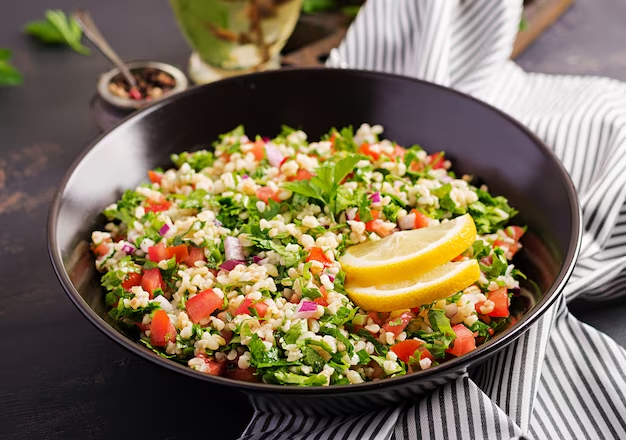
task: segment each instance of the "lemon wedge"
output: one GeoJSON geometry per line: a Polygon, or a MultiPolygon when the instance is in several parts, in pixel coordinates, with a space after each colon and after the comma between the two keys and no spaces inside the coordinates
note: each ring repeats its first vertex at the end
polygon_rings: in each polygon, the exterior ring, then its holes
{"type": "Polygon", "coordinates": [[[472,259],[459,262],[451,262],[441,265],[430,271],[415,278],[391,283],[387,282],[369,287],[358,286],[347,282],[345,288],[350,299],[357,305],[365,310],[370,311],[390,312],[396,310],[418,307],[449,296],[468,287],[477,281],[480,276],[480,269],[477,260],[472,259]]]}
{"type": "Polygon", "coordinates": [[[476,239],[476,229],[473,219],[468,213],[447,222],[434,226],[408,231],[402,231],[394,233],[378,241],[369,241],[349,247],[339,260],[346,272],[346,280],[355,285],[368,286],[379,284],[383,281],[388,284],[414,278],[452,260],[470,247],[476,239]]]}

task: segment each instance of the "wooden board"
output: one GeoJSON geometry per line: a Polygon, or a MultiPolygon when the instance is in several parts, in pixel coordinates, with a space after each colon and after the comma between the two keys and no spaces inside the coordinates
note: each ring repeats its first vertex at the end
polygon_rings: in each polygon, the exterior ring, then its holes
{"type": "MultiPolygon", "coordinates": [[[[319,66],[323,65],[331,49],[337,47],[345,35],[350,20],[340,13],[317,13],[319,14],[303,15],[298,24],[283,53],[282,61],[284,65],[291,65],[303,67],[319,66]]],[[[512,58],[516,58],[535,40],[568,9],[574,0],[530,0],[524,8],[524,14],[526,22],[525,28],[519,32],[513,48],[512,58]]]]}

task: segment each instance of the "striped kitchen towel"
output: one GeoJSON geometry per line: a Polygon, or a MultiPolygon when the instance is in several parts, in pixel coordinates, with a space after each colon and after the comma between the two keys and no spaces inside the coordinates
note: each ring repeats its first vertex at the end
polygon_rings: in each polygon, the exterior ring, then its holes
{"type": "Polygon", "coordinates": [[[416,405],[348,417],[317,419],[274,415],[258,409],[242,437],[249,440],[290,439],[381,439],[402,440],[425,439],[492,439],[523,438],[550,439],[626,439],[626,351],[606,335],[572,317],[565,303],[579,296],[596,300],[607,300],[626,293],[626,84],[610,79],[525,73],[509,59],[522,11],[522,0],[367,0],[341,45],[330,55],[329,67],[347,67],[389,72],[420,78],[465,92],[498,107],[528,126],[554,150],[569,172],[578,191],[583,212],[584,236],[580,257],[565,292],[565,299],[551,308],[530,331],[493,358],[476,375],[465,376],[433,392],[416,405]]]}

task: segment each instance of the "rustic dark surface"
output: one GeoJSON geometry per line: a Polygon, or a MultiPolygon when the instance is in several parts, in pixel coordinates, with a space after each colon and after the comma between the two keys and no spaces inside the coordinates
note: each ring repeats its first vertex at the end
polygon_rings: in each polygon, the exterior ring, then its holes
{"type": "MultiPolygon", "coordinates": [[[[109,67],[97,53],[85,58],[64,48],[43,47],[23,35],[20,29],[25,22],[43,15],[45,8],[60,8],[67,11],[76,6],[88,7],[109,40],[124,59],[160,59],[185,67],[189,50],[178,31],[167,3],[150,0],[72,1],[29,0],[5,5],[0,14],[0,46],[14,49],[14,62],[25,75],[24,86],[0,89],[0,278],[5,282],[0,294],[0,334],[4,336],[0,367],[0,437],[4,439],[37,439],[184,438],[192,435],[222,439],[237,438],[252,413],[245,399],[219,388],[206,387],[189,378],[181,377],[138,358],[111,342],[88,323],[65,296],[53,273],[46,249],[45,225],[49,204],[64,173],[74,158],[99,133],[88,110],[97,75],[109,67]]],[[[626,4],[621,0],[578,0],[567,14],[518,59],[523,67],[537,71],[602,74],[626,80],[626,30],[620,20],[626,16],[626,4]]],[[[621,319],[626,311],[626,301],[609,307],[576,306],[578,317],[600,328],[626,346],[626,326],[621,319]]]]}

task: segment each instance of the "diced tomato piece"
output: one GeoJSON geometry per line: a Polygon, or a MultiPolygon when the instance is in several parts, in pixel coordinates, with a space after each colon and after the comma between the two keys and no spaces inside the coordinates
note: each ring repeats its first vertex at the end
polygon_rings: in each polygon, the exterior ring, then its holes
{"type": "Polygon", "coordinates": [[[363,143],[359,148],[358,153],[369,156],[375,161],[379,159],[380,155],[380,153],[372,150],[372,146],[368,143],[363,143]]]}
{"type": "Polygon", "coordinates": [[[370,318],[371,318],[374,323],[380,326],[381,326],[387,321],[389,317],[389,313],[387,312],[379,312],[371,311],[367,313],[370,318]]]}
{"type": "Polygon", "coordinates": [[[156,171],[149,170],[148,172],[148,176],[151,182],[160,184],[163,176],[162,173],[154,172],[156,171]]]}
{"type": "Polygon", "coordinates": [[[256,192],[256,194],[257,198],[267,204],[269,204],[269,199],[271,199],[277,202],[278,202],[282,201],[278,198],[278,194],[275,191],[268,187],[260,187],[256,192]]]}
{"type": "Polygon", "coordinates": [[[509,243],[502,240],[495,240],[493,244],[495,248],[496,247],[500,247],[505,253],[507,257],[511,257],[512,258],[521,248],[520,244],[517,242],[513,243],[509,243]]]}
{"type": "Polygon", "coordinates": [[[525,232],[523,228],[518,226],[508,226],[505,230],[506,235],[516,241],[519,241],[524,234],[525,232]]]}
{"type": "Polygon", "coordinates": [[[406,149],[398,145],[395,145],[394,151],[392,155],[391,154],[391,158],[399,158],[397,157],[403,158],[406,152],[406,149]]]}
{"type": "Polygon", "coordinates": [[[206,261],[206,259],[203,248],[192,246],[188,248],[188,257],[182,262],[189,267],[194,267],[195,263],[199,261],[206,261]]]}
{"type": "Polygon", "coordinates": [[[417,160],[413,160],[415,161],[412,161],[409,167],[410,170],[414,172],[419,172],[423,171],[425,167],[423,163],[417,160]]]}
{"type": "Polygon", "coordinates": [[[337,137],[337,132],[333,132],[330,137],[329,140],[329,141],[331,144],[331,150],[335,148],[334,147],[335,140],[337,137]]]}
{"type": "Polygon", "coordinates": [[[419,359],[421,360],[425,358],[427,358],[431,360],[431,362],[434,362],[435,360],[434,356],[432,355],[428,349],[424,347],[420,347],[419,350],[421,354],[419,359]]]}
{"type": "Polygon", "coordinates": [[[426,215],[415,209],[414,209],[410,212],[414,214],[415,214],[414,228],[417,229],[428,227],[430,218],[426,215]]]}
{"type": "Polygon", "coordinates": [[[379,220],[374,220],[366,223],[366,230],[370,232],[374,232],[375,233],[381,237],[385,237],[391,234],[393,231],[385,227],[382,220],[378,219],[379,220]]]}
{"type": "Polygon", "coordinates": [[[202,359],[208,368],[207,374],[218,376],[223,376],[226,370],[227,362],[219,362],[214,359],[207,356],[203,354],[198,354],[198,358],[202,359]]]}
{"type": "Polygon", "coordinates": [[[428,156],[428,163],[431,165],[432,169],[437,169],[444,168],[445,158],[443,152],[438,152],[440,153],[435,153],[428,156]]]}
{"type": "Polygon", "coordinates": [[[144,207],[145,212],[160,212],[168,210],[172,204],[172,202],[167,200],[162,201],[160,202],[156,202],[149,200],[144,207]]]}
{"type": "Polygon", "coordinates": [[[454,262],[463,261],[467,259],[467,257],[465,255],[461,254],[458,256],[451,260],[454,262]]]}
{"type": "Polygon", "coordinates": [[[304,169],[299,169],[296,174],[295,176],[291,176],[286,180],[291,181],[310,180],[314,175],[314,174],[304,169]]]}
{"type": "Polygon", "coordinates": [[[495,305],[493,311],[488,316],[495,317],[509,317],[509,302],[508,291],[506,287],[502,287],[498,289],[489,293],[488,296],[488,300],[491,300],[495,305]]]}
{"type": "Polygon", "coordinates": [[[322,306],[326,307],[329,305],[328,300],[328,294],[326,289],[322,284],[320,287],[319,285],[320,294],[321,292],[322,296],[314,299],[313,301],[322,306]]]}
{"type": "Polygon", "coordinates": [[[415,354],[415,353],[422,344],[422,343],[414,339],[407,339],[407,340],[394,344],[390,349],[397,355],[400,360],[407,364],[409,363],[409,358],[415,354]]]}
{"type": "Polygon", "coordinates": [[[265,143],[262,141],[256,141],[253,148],[249,151],[254,155],[255,159],[255,160],[260,161],[264,158],[266,153],[265,150],[265,143]]]}
{"type": "Polygon", "coordinates": [[[141,282],[142,289],[149,293],[150,300],[155,296],[153,294],[155,290],[159,288],[163,290],[165,289],[165,284],[162,278],[162,275],[159,268],[155,268],[151,269],[145,269],[141,282]]]}
{"type": "Polygon", "coordinates": [[[141,285],[142,281],[142,275],[139,273],[135,272],[131,272],[127,274],[126,278],[121,284],[124,289],[128,291],[129,290],[133,287],[141,285]]]}
{"type": "Polygon", "coordinates": [[[458,324],[452,327],[452,329],[456,335],[456,339],[454,340],[452,348],[447,349],[446,352],[458,357],[470,352],[476,348],[476,343],[474,333],[469,330],[464,324],[458,324]]]}
{"type": "Polygon", "coordinates": [[[199,293],[186,301],[186,307],[187,313],[192,321],[192,322],[197,323],[201,321],[202,319],[210,317],[212,313],[223,305],[223,299],[218,296],[212,289],[208,289],[199,293]]]}
{"type": "Polygon", "coordinates": [[[313,261],[317,261],[321,263],[325,267],[332,267],[332,262],[325,254],[321,248],[317,247],[313,247],[308,251],[310,252],[306,259],[306,262],[313,261]]]}
{"type": "MultiPolygon", "coordinates": [[[[380,215],[380,211],[378,210],[373,210],[374,209],[370,210],[370,212],[372,219],[370,222],[379,219],[380,215]]],[[[357,211],[355,218],[356,221],[361,221],[359,212],[357,211]]],[[[366,226],[367,224],[369,222],[366,222],[366,226]]]]}
{"type": "Polygon", "coordinates": [[[150,326],[150,342],[152,346],[159,347],[166,347],[168,342],[175,342],[177,333],[167,314],[164,310],[157,310],[154,314],[150,326]]]}
{"type": "Polygon", "coordinates": [[[167,250],[165,244],[161,242],[157,244],[148,248],[148,259],[154,262],[158,262],[162,260],[168,260],[167,254],[167,250]]]}
{"type": "Polygon", "coordinates": [[[387,332],[393,332],[394,336],[398,336],[406,327],[410,321],[414,316],[412,312],[406,311],[400,315],[390,319],[387,323],[381,327],[387,332]]]}
{"type": "Polygon", "coordinates": [[[240,315],[247,314],[252,316],[252,313],[250,309],[255,309],[259,316],[262,317],[266,314],[268,307],[269,306],[262,301],[255,302],[249,298],[245,298],[242,302],[238,307],[235,312],[236,315],[240,315]]]}
{"type": "Polygon", "coordinates": [[[97,258],[99,258],[109,253],[110,245],[110,243],[104,242],[102,244],[101,242],[98,246],[97,245],[93,251],[97,258]]]}
{"type": "Polygon", "coordinates": [[[185,261],[189,256],[189,254],[187,246],[183,244],[179,245],[170,247],[166,247],[166,256],[168,260],[175,256],[178,263],[185,261]]]}

